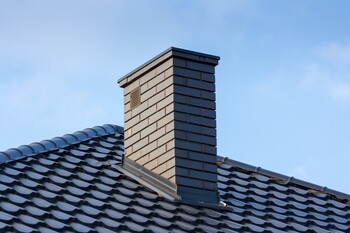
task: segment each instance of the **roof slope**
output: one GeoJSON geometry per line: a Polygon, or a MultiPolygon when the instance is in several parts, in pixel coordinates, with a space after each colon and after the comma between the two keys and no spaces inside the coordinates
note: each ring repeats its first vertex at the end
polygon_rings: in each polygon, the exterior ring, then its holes
{"type": "Polygon", "coordinates": [[[120,163],[123,152],[123,136],[121,127],[107,125],[73,134],[77,138],[54,143],[49,148],[50,140],[46,142],[48,146],[42,145],[41,150],[26,146],[0,154],[3,162],[0,166],[0,232],[155,232],[324,232],[350,232],[350,207],[346,196],[337,197],[332,193],[316,191],[312,187],[295,182],[287,182],[279,176],[253,170],[235,161],[219,158],[218,180],[221,199],[231,208],[224,209],[208,208],[170,201],[119,172],[115,166],[120,163]],[[19,149],[17,156],[10,154],[19,149]],[[79,138],[76,134],[85,135],[79,138]]]}

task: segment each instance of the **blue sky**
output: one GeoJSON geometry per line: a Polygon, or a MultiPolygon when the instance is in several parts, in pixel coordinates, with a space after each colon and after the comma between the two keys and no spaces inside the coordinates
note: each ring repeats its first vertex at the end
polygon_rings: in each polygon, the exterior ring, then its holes
{"type": "Polygon", "coordinates": [[[0,0],[0,151],[106,123],[123,124],[122,91],[117,84],[117,79],[169,47],[173,46],[221,56],[220,63],[216,70],[218,154],[227,157],[344,192],[350,193],[350,182],[348,170],[350,159],[350,30],[349,1],[254,1],[244,0],[212,1],[138,1],[134,0],[124,1],[33,1],[0,0]]]}

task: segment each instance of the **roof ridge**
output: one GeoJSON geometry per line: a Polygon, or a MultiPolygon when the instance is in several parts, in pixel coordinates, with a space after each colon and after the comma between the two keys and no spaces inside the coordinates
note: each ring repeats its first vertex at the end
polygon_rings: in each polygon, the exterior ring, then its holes
{"type": "Polygon", "coordinates": [[[227,157],[223,157],[218,155],[217,157],[217,161],[236,166],[242,169],[250,171],[271,177],[279,179],[284,180],[288,183],[290,183],[302,186],[311,189],[327,194],[332,195],[339,199],[345,199],[349,201],[350,199],[350,194],[345,193],[332,189],[329,188],[325,186],[322,186],[309,182],[299,179],[295,178],[292,176],[288,176],[269,170],[259,167],[258,167],[234,160],[227,157]]]}
{"type": "Polygon", "coordinates": [[[99,136],[104,136],[113,134],[118,133],[123,133],[124,131],[123,127],[117,125],[111,124],[105,124],[101,126],[96,126],[91,128],[87,128],[81,131],[77,131],[71,134],[66,134],[60,137],[55,137],[50,140],[43,140],[39,142],[34,142],[28,145],[23,145],[16,148],[11,148],[7,150],[0,153],[0,163],[8,162],[15,159],[37,154],[58,149],[64,148],[68,146],[86,141],[99,136]]]}

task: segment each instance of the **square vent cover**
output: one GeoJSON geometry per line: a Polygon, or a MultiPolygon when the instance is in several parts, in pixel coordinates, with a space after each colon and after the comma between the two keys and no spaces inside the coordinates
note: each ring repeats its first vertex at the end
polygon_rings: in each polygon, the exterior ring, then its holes
{"type": "Polygon", "coordinates": [[[132,110],[138,106],[140,105],[141,101],[141,92],[140,87],[138,87],[136,88],[130,92],[130,109],[132,110]]]}

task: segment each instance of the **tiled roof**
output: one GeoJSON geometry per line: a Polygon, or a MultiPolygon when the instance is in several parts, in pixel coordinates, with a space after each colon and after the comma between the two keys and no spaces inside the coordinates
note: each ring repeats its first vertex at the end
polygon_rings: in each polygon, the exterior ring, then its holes
{"type": "Polygon", "coordinates": [[[260,169],[228,159],[218,157],[218,168],[219,191],[221,199],[229,208],[209,208],[167,200],[148,188],[143,186],[120,172],[116,167],[120,163],[124,149],[122,128],[111,125],[99,126],[66,136],[9,150],[0,154],[2,164],[0,164],[0,232],[168,232],[350,232],[350,213],[349,196],[332,190],[321,189],[317,186],[260,169]]]}

